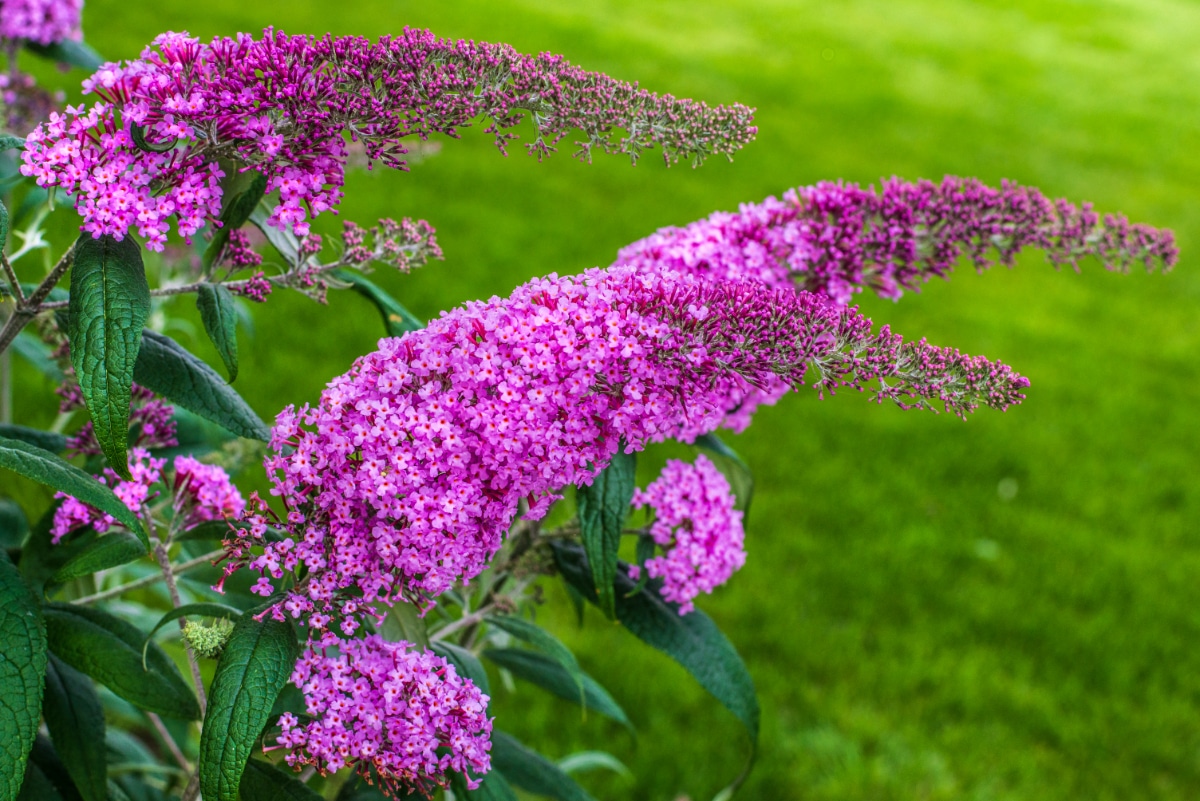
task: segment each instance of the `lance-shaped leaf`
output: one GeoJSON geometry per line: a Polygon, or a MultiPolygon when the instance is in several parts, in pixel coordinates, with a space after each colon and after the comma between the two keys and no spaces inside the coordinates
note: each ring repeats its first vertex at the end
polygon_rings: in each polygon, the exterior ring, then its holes
{"type": "Polygon", "coordinates": [[[18,440],[53,453],[58,453],[66,449],[67,437],[59,433],[41,430],[13,424],[0,424],[0,437],[18,440]]]}
{"type": "Polygon", "coordinates": [[[491,770],[482,777],[482,782],[476,790],[468,790],[466,783],[460,774],[454,774],[451,778],[451,787],[456,798],[470,799],[468,801],[518,801],[517,797],[500,771],[493,766],[491,770]]]}
{"type": "MultiPolygon", "coordinates": [[[[245,801],[322,801],[322,797],[297,779],[266,762],[259,760],[249,760],[245,765],[245,771],[241,774],[240,785],[241,798],[245,801]]],[[[238,798],[236,792],[229,798],[238,798]]],[[[204,795],[206,801],[210,796],[204,795]]]]}
{"type": "Polygon", "coordinates": [[[66,39],[61,41],[48,44],[42,44],[28,40],[24,41],[25,48],[44,58],[93,72],[103,64],[105,59],[85,42],[66,39]]]}
{"type": "MultiPolygon", "coordinates": [[[[756,747],[759,728],[760,709],[751,677],[738,653],[709,617],[698,609],[680,616],[677,605],[663,599],[658,591],[659,582],[655,581],[639,592],[633,592],[636,585],[623,568],[619,569],[615,585],[617,619],[637,637],[675,659],[695,677],[697,681],[742,722],[756,747]]],[[[591,573],[584,550],[576,544],[551,540],[556,563],[563,577],[592,603],[597,603],[597,597],[591,585],[591,573]]]]}
{"type": "Polygon", "coordinates": [[[205,330],[219,353],[229,375],[230,384],[236,379],[238,372],[238,354],[236,333],[237,323],[237,312],[233,296],[224,286],[205,283],[200,285],[196,302],[205,330]]]}
{"type": "MultiPolygon", "coordinates": [[[[515,676],[538,686],[556,696],[575,703],[581,703],[579,689],[574,679],[559,663],[536,652],[522,649],[488,649],[483,655],[498,666],[506,669],[515,676]]],[[[633,727],[624,710],[597,681],[583,672],[583,704],[585,709],[592,709],[617,721],[632,731],[633,727]]]]}
{"type": "Polygon", "coordinates": [[[119,241],[108,234],[95,239],[86,231],[76,242],[71,277],[68,330],[72,361],[83,396],[94,425],[95,435],[113,470],[128,479],[127,448],[131,386],[142,338],[142,331],[150,307],[150,295],[139,246],[130,236],[119,241]]]}
{"type": "Polygon", "coordinates": [[[136,535],[121,531],[114,531],[98,538],[72,557],[53,574],[52,582],[61,583],[106,569],[128,563],[149,553],[146,546],[136,535]]]}
{"type": "Polygon", "coordinates": [[[265,200],[254,210],[249,219],[284,258],[288,264],[295,264],[299,258],[299,241],[290,230],[282,230],[266,222],[273,211],[273,206],[265,200]]]}
{"type": "Polygon", "coordinates": [[[93,477],[65,461],[53,453],[15,439],[0,437],[0,466],[71,496],[112,516],[137,535],[148,549],[149,542],[140,522],[134,513],[106,486],[93,477]]]}
{"type": "Polygon", "coordinates": [[[142,348],[134,372],[134,378],[138,383],[193,413],[218,424],[237,435],[267,441],[270,435],[270,430],[238,393],[229,386],[215,371],[168,336],[147,330],[144,334],[142,348]]]}
{"type": "Polygon", "coordinates": [[[107,764],[105,738],[105,721],[101,702],[89,679],[51,654],[47,670],[44,705],[45,721],[55,748],[62,759],[67,772],[85,801],[107,801],[107,764]]]}
{"type": "Polygon", "coordinates": [[[12,346],[15,353],[44,375],[56,382],[62,382],[64,374],[52,357],[49,347],[27,331],[21,331],[14,340],[12,346]]]}
{"type": "Polygon", "coordinates": [[[484,693],[490,695],[490,688],[487,674],[478,658],[469,650],[449,642],[438,641],[430,644],[430,649],[435,653],[444,658],[453,665],[459,676],[468,679],[484,693]]]}
{"type": "Polygon", "coordinates": [[[0,801],[12,801],[20,792],[29,754],[33,746],[39,723],[47,658],[47,638],[41,610],[37,600],[24,583],[17,569],[4,553],[0,551],[0,700],[0,801]]]}
{"type": "Polygon", "coordinates": [[[22,508],[14,501],[8,498],[0,497],[0,549],[7,549],[20,547],[29,531],[29,522],[22,508]]]}
{"type": "MultiPolygon", "coordinates": [[[[584,675],[573,653],[555,637],[537,625],[520,617],[507,616],[490,616],[486,618],[487,622],[532,645],[563,668],[575,683],[578,696],[582,704],[584,697],[584,675]]],[[[595,597],[594,591],[591,597],[595,597]]]]}
{"type": "Polygon", "coordinates": [[[510,783],[528,792],[562,801],[593,801],[592,797],[585,791],[564,771],[556,764],[540,754],[530,749],[503,731],[493,730],[491,738],[491,757],[493,769],[498,769],[510,783]]]}
{"type": "Polygon", "coordinates": [[[228,243],[231,232],[240,228],[248,221],[265,194],[267,180],[265,176],[254,170],[240,170],[232,164],[227,167],[222,165],[227,177],[222,181],[222,211],[220,217],[221,226],[214,229],[212,238],[203,255],[202,264],[206,270],[218,262],[228,243]]]}
{"type": "MultiPolygon", "coordinates": [[[[267,722],[276,699],[291,673],[300,654],[296,634],[290,622],[280,622],[267,615],[260,621],[248,614],[239,619],[222,654],[211,686],[200,744],[199,771],[201,794],[208,801],[236,801],[239,787],[252,749],[267,722]]],[[[249,794],[249,798],[261,798],[256,794],[249,794]]]]}
{"type": "Polygon", "coordinates": [[[104,611],[75,605],[55,603],[47,605],[45,613],[50,650],[66,663],[104,684],[118,696],[148,711],[169,717],[190,720],[199,718],[200,711],[193,692],[170,657],[155,644],[151,644],[144,669],[142,663],[143,633],[133,625],[104,611]]]}
{"type": "Polygon", "coordinates": [[[693,444],[717,456],[716,465],[726,477],[737,500],[737,508],[743,512],[743,526],[747,521],[754,490],[754,480],[750,468],[740,455],[714,433],[709,433],[697,438],[693,444]]]}
{"type": "Polygon", "coordinates": [[[430,644],[425,621],[414,604],[398,601],[389,608],[386,616],[379,627],[379,634],[386,640],[390,642],[406,641],[422,649],[428,649],[430,644]]]}
{"type": "Polygon", "coordinates": [[[615,601],[613,586],[616,574],[621,534],[635,488],[636,457],[619,449],[609,465],[596,476],[591,485],[577,488],[576,496],[582,539],[592,571],[594,586],[599,599],[599,607],[610,620],[615,618],[615,601]]]}
{"type": "Polygon", "coordinates": [[[385,328],[390,336],[397,337],[405,333],[423,328],[425,324],[391,295],[357,271],[341,268],[329,273],[334,278],[349,284],[356,292],[372,301],[382,315],[385,328]]]}
{"type": "Polygon", "coordinates": [[[0,251],[2,251],[6,245],[10,229],[10,224],[9,213],[6,205],[0,201],[0,251]]]}

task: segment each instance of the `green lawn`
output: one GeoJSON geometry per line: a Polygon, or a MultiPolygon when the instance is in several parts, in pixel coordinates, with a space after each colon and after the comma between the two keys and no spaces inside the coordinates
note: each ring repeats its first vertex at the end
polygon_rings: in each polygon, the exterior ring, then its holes
{"type": "MultiPolygon", "coordinates": [[[[985,411],[966,421],[875,406],[856,396],[787,398],[736,441],[760,481],[748,535],[748,567],[704,606],[740,649],[759,688],[764,715],[760,761],[740,797],[751,799],[1189,799],[1200,797],[1200,502],[1196,435],[1200,342],[1196,248],[1200,241],[1200,60],[1200,6],[1180,0],[992,2],[675,0],[655,3],[508,0],[265,4],[216,0],[144,4],[88,1],[87,36],[111,57],[130,57],[163,28],[207,36],[274,25],[290,32],[383,34],[413,24],[450,36],[506,41],[525,51],[549,50],[657,91],[758,107],[759,138],[733,162],[666,170],[651,156],[635,168],[611,157],[583,166],[565,152],[542,164],[516,153],[505,160],[474,130],[407,175],[380,170],[350,176],[342,217],[366,223],[383,215],[427,217],[438,229],[447,260],[408,278],[378,278],[425,317],[466,299],[500,293],[535,274],[608,264],[619,247],[656,229],[821,179],[976,175],[994,183],[1005,177],[1177,230],[1185,256],[1172,275],[1055,274],[1037,253],[980,277],[967,270],[897,304],[864,298],[864,310],[902,333],[1008,361],[1033,381],[1026,403],[1004,414],[985,411]]],[[[494,708],[502,725],[555,757],[579,748],[609,748],[632,767],[636,782],[593,774],[586,782],[599,799],[707,800],[739,769],[746,747],[736,723],[672,663],[592,615],[576,635],[563,599],[554,593],[549,613],[584,663],[623,702],[641,731],[636,743],[612,725],[524,689],[511,696],[498,683],[494,708]]],[[[281,294],[256,312],[256,337],[245,343],[240,391],[268,418],[286,403],[310,401],[381,334],[377,318],[356,296],[336,296],[328,309],[281,294]]],[[[49,389],[23,372],[16,412],[27,415],[49,389]]]]}

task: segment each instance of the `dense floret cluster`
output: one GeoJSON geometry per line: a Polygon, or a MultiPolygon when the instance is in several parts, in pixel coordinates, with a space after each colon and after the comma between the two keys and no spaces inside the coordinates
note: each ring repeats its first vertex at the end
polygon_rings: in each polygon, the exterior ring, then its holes
{"type": "Polygon", "coordinates": [[[898,299],[904,289],[915,290],[932,276],[946,276],[960,257],[966,255],[980,271],[995,262],[1010,266],[1021,249],[1042,248],[1054,265],[1077,264],[1092,255],[1110,269],[1125,269],[1134,263],[1170,268],[1178,257],[1172,232],[1129,222],[1121,215],[1099,215],[1086,203],[1078,207],[1063,199],[1051,200],[1037,190],[1006,182],[997,190],[975,179],[947,177],[940,183],[885,180],[879,191],[854,184],[824,182],[787,191],[781,200],[770,197],[760,203],[744,203],[736,213],[719,212],[682,228],[666,228],[621,250],[616,262],[650,272],[675,271],[715,280],[757,280],[775,287],[791,286],[827,295],[842,304],[866,286],[884,297],[898,299]]]}
{"type": "Polygon", "coordinates": [[[148,248],[162,250],[171,217],[185,238],[220,214],[222,171],[217,161],[259,171],[280,200],[268,222],[304,237],[312,218],[339,205],[347,160],[346,136],[364,146],[368,158],[404,168],[404,137],[456,132],[483,116],[501,149],[517,135],[509,131],[527,118],[535,130],[530,152],[545,156],[573,129],[583,133],[578,152],[586,157],[593,149],[637,155],[644,149],[659,145],[668,161],[733,153],[753,138],[752,110],[740,105],[711,108],[698,102],[657,95],[603,75],[582,71],[555,55],[525,56],[505,45],[443,40],[426,31],[408,30],[394,38],[288,36],[268,28],[262,37],[215,38],[207,45],[185,34],[163,33],[134,62],[106,64],[84,83],[85,90],[101,98],[92,108],[72,107],[29,135],[22,170],[44,187],[57,186],[78,197],[84,230],[121,238],[132,228],[147,239],[148,248]]]}
{"type": "MultiPolygon", "coordinates": [[[[492,722],[485,713],[489,699],[472,682],[458,675],[453,665],[433,652],[415,649],[408,642],[388,642],[375,635],[353,641],[328,638],[317,648],[309,648],[297,663],[291,681],[302,690],[310,720],[304,723],[288,712],[280,717],[278,744],[293,750],[285,759],[293,766],[311,765],[323,774],[350,766],[369,779],[378,779],[386,791],[405,798],[410,790],[430,794],[434,787],[446,785],[450,772],[484,774],[490,769],[489,751],[492,722]]],[[[479,783],[468,780],[473,790],[479,783]]]]}
{"type": "MultiPolygon", "coordinates": [[[[665,599],[678,604],[681,616],[695,609],[693,601],[700,593],[710,593],[725,582],[745,564],[743,513],[735,509],[735,500],[728,481],[707,457],[699,455],[693,465],[676,459],[668,461],[660,476],[643,490],[638,488],[633,497],[633,508],[649,507],[655,516],[647,532],[665,552],[644,562],[648,577],[662,579],[661,595],[665,599]]],[[[629,571],[634,578],[639,577],[640,569],[635,564],[629,571]]]]}
{"type": "Polygon", "coordinates": [[[82,40],[81,20],[83,4],[82,0],[0,0],[0,37],[11,39],[21,39],[44,45],[67,40],[82,40]]]}
{"type": "MultiPolygon", "coordinates": [[[[144,448],[134,448],[129,451],[128,467],[131,475],[131,480],[123,480],[110,468],[104,468],[102,475],[96,477],[99,481],[112,489],[114,494],[135,514],[142,516],[144,512],[143,506],[156,495],[151,488],[160,482],[162,469],[166,463],[165,459],[153,458],[144,448]]],[[[58,544],[68,533],[89,525],[99,533],[104,533],[117,522],[114,517],[59,491],[54,497],[65,499],[56,511],[52,523],[51,532],[52,542],[58,544]]]]}
{"type": "Polygon", "coordinates": [[[278,520],[261,503],[250,513],[248,537],[230,545],[230,572],[246,564],[263,574],[257,590],[270,595],[272,579],[303,567],[304,577],[275,611],[305,618],[316,631],[338,622],[347,634],[359,626],[356,616],[378,600],[403,596],[420,603],[479,573],[498,549],[524,498],[532,518],[544,514],[563,486],[587,484],[608,464],[622,440],[630,451],[670,438],[689,440],[719,426],[747,393],[772,382],[799,388],[811,368],[821,391],[876,383],[874,397],[922,407],[937,399],[960,415],[983,403],[1002,409],[1021,400],[1028,382],[1003,365],[919,343],[905,343],[886,328],[874,335],[868,319],[815,295],[769,289],[757,283],[702,282],[680,277],[648,276],[623,268],[533,280],[506,298],[468,304],[358,360],[350,372],[331,381],[317,408],[285,409],[277,418],[266,466],[288,511],[278,520]],[[280,526],[291,534],[280,543],[264,543],[267,526],[280,526]]]}
{"type": "Polygon", "coordinates": [[[225,470],[219,466],[204,464],[190,456],[179,456],[174,460],[173,501],[176,525],[183,532],[203,522],[238,518],[245,510],[245,502],[239,490],[234,486],[225,470]]]}

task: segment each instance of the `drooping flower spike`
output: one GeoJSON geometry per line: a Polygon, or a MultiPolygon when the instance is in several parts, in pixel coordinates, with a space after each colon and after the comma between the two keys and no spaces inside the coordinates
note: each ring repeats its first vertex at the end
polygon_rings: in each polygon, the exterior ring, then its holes
{"type": "Polygon", "coordinates": [[[621,250],[616,262],[649,272],[674,271],[712,279],[757,280],[776,287],[790,286],[827,295],[840,303],[847,303],[854,293],[868,287],[883,297],[898,299],[905,289],[913,290],[933,276],[946,277],[961,256],[967,256],[981,272],[992,263],[1011,265],[1021,249],[1043,249],[1053,264],[1078,266],[1089,255],[1115,271],[1139,262],[1151,269],[1157,264],[1168,270],[1178,258],[1172,232],[1129,222],[1121,215],[1098,215],[1087,202],[1078,207],[1063,199],[1051,200],[1035,189],[1006,182],[998,190],[973,179],[946,177],[939,185],[929,181],[907,182],[895,178],[882,182],[880,191],[851,184],[826,182],[787,191],[781,200],[770,197],[760,203],[743,204],[736,213],[720,212],[681,228],[668,227],[621,250]]]}
{"type": "Polygon", "coordinates": [[[162,249],[171,216],[185,238],[219,215],[223,172],[217,161],[259,171],[281,199],[269,223],[304,236],[312,218],[339,205],[347,156],[346,137],[363,145],[369,158],[403,169],[406,136],[452,135],[482,116],[502,151],[525,119],[533,128],[529,151],[543,157],[574,129],[582,132],[577,153],[586,159],[593,150],[636,156],[658,145],[668,163],[685,157],[696,163],[712,153],[730,155],[753,138],[752,110],[740,105],[714,107],[649,92],[601,74],[586,72],[553,55],[525,56],[505,45],[443,40],[426,31],[408,30],[394,38],[288,36],[268,28],[259,40],[247,34],[203,43],[184,34],[164,33],[133,62],[105,65],[84,83],[84,89],[102,99],[95,106],[71,108],[28,136],[22,171],[44,187],[57,186],[79,197],[84,230],[121,238],[133,228],[155,249],[162,249]]]}
{"type": "Polygon", "coordinates": [[[288,512],[278,520],[260,504],[245,538],[230,543],[230,572],[245,564],[262,574],[257,590],[269,595],[272,581],[297,570],[305,575],[274,611],[305,618],[316,631],[338,622],[348,635],[375,601],[403,596],[420,603],[479,573],[497,551],[524,498],[533,517],[543,514],[565,485],[590,483],[624,441],[630,451],[670,438],[688,440],[720,426],[739,399],[757,388],[800,387],[811,373],[822,392],[849,385],[909,406],[942,405],[961,415],[983,404],[1002,409],[1021,400],[1028,382],[1001,364],[920,343],[906,343],[885,328],[875,335],[862,315],[813,294],[771,289],[757,283],[704,282],[681,276],[645,276],[627,267],[533,280],[504,299],[470,303],[401,338],[381,340],[380,350],[359,359],[349,373],[331,381],[316,408],[285,409],[277,419],[266,467],[288,512]],[[267,526],[287,529],[283,542],[265,543],[267,526]]]}

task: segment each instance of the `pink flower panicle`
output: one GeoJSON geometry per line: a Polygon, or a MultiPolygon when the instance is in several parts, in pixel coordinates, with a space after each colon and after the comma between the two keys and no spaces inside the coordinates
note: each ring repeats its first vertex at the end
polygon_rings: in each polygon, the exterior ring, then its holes
{"type": "MultiPolygon", "coordinates": [[[[134,513],[142,518],[144,504],[158,494],[150,489],[161,480],[161,471],[167,460],[153,458],[144,448],[131,448],[128,465],[132,480],[123,480],[109,467],[96,479],[112,489],[115,495],[134,513]]],[[[104,533],[117,522],[113,517],[59,491],[54,497],[65,499],[56,511],[53,520],[51,530],[52,543],[58,544],[65,535],[81,527],[90,526],[100,533],[104,533]]]]}
{"type": "Polygon", "coordinates": [[[0,37],[8,39],[22,39],[42,45],[48,45],[65,40],[82,41],[81,17],[83,4],[82,0],[0,0],[0,37]]]}
{"type": "Polygon", "coordinates": [[[263,507],[251,511],[247,535],[229,543],[229,572],[246,565],[262,574],[259,592],[271,594],[271,580],[304,568],[305,577],[274,610],[277,615],[305,616],[317,631],[339,620],[346,634],[358,627],[353,618],[376,602],[403,596],[420,603],[479,573],[497,550],[523,499],[529,499],[531,517],[541,516],[566,484],[587,484],[610,460],[623,438],[630,451],[670,438],[688,440],[717,427],[748,393],[759,387],[802,385],[812,364],[822,390],[878,383],[873,395],[912,405],[930,405],[934,399],[961,415],[981,403],[1000,408],[1019,401],[1028,382],[1006,367],[894,336],[886,329],[872,336],[868,319],[815,295],[770,289],[757,283],[701,282],[678,276],[645,276],[625,267],[573,277],[535,279],[504,299],[470,303],[401,338],[380,340],[380,349],[359,359],[348,373],[331,381],[316,408],[285,409],[277,418],[265,466],[287,511],[277,519],[263,507]],[[287,529],[283,542],[265,543],[267,525],[287,529]]]}
{"type": "Polygon", "coordinates": [[[1156,262],[1168,269],[1178,260],[1172,231],[1131,224],[1121,215],[1098,215],[1087,202],[1078,207],[1063,199],[1051,200],[1035,189],[1006,182],[997,190],[974,179],[946,177],[939,185],[926,180],[912,183],[895,178],[883,182],[881,191],[852,184],[826,182],[787,191],[782,200],[770,197],[758,204],[743,204],[737,213],[720,212],[681,228],[666,228],[621,250],[617,262],[648,271],[670,270],[717,279],[758,280],[775,287],[791,286],[828,295],[841,304],[865,286],[892,300],[933,276],[947,276],[960,256],[968,256],[980,272],[994,262],[1011,265],[1022,248],[1044,249],[1053,264],[1076,267],[1086,256],[1094,256],[1110,269],[1122,270],[1139,261],[1151,270],[1156,262]]]}
{"type": "Polygon", "coordinates": [[[233,283],[229,285],[230,292],[245,297],[251,301],[260,303],[264,302],[271,293],[273,288],[271,282],[262,271],[258,271],[244,282],[233,283]]]}
{"type": "MultiPolygon", "coordinates": [[[[649,577],[663,579],[662,597],[679,605],[679,614],[686,614],[694,609],[693,599],[701,593],[710,593],[725,582],[745,564],[743,514],[735,508],[735,501],[728,481],[705,455],[699,455],[694,465],[678,460],[670,460],[658,478],[645,488],[636,490],[632,501],[634,508],[651,507],[655,516],[648,533],[666,553],[647,560],[644,566],[649,577]]],[[[630,574],[637,579],[640,569],[635,565],[630,567],[630,574]]]]}
{"type": "Polygon", "coordinates": [[[228,241],[222,259],[223,263],[227,264],[234,270],[262,265],[263,260],[262,256],[254,250],[251,242],[245,231],[240,229],[230,231],[228,241]]]}
{"type": "Polygon", "coordinates": [[[185,531],[207,521],[239,518],[245,511],[245,501],[222,467],[202,463],[190,456],[179,456],[174,461],[173,503],[179,530],[185,531]]]}
{"type": "MultiPolygon", "coordinates": [[[[133,383],[131,390],[130,423],[131,445],[145,449],[172,447],[177,445],[176,425],[173,419],[174,407],[148,389],[133,383]]],[[[103,452],[95,436],[92,422],[88,420],[74,436],[68,438],[66,450],[73,455],[101,455],[103,452]]],[[[61,398],[60,412],[65,413],[86,408],[82,392],[77,383],[72,381],[55,390],[61,398]]]]}
{"type": "Polygon", "coordinates": [[[414,790],[430,796],[435,787],[447,785],[451,772],[483,774],[490,770],[490,735],[493,722],[485,715],[489,699],[470,680],[458,675],[453,665],[431,651],[415,650],[409,642],[388,642],[374,634],[363,639],[341,640],[330,636],[300,656],[291,679],[302,691],[311,721],[303,724],[291,712],[280,716],[278,745],[292,749],[285,761],[295,768],[311,764],[323,775],[351,766],[367,779],[378,778],[385,793],[403,797],[414,790]]]}
{"type": "Polygon", "coordinates": [[[660,145],[668,162],[688,157],[697,163],[711,153],[730,155],[753,138],[752,110],[740,105],[712,107],[693,101],[657,95],[597,73],[585,72],[552,55],[524,56],[506,45],[443,40],[426,31],[409,30],[373,43],[362,37],[290,36],[267,28],[260,40],[245,34],[204,43],[185,34],[163,33],[133,62],[104,64],[83,86],[102,100],[90,110],[72,108],[29,136],[22,173],[36,177],[39,186],[58,186],[80,197],[85,230],[118,238],[134,226],[152,249],[161,250],[170,216],[185,238],[220,213],[219,159],[259,171],[280,200],[268,222],[303,238],[312,218],[339,205],[348,155],[345,136],[364,145],[367,157],[403,169],[406,136],[454,135],[474,119],[485,116],[500,148],[517,136],[508,131],[528,117],[537,133],[528,148],[540,158],[573,129],[583,131],[578,154],[586,158],[594,148],[637,156],[643,149],[660,145]],[[162,154],[140,149],[132,142],[135,125],[152,149],[171,148],[162,154]]]}

